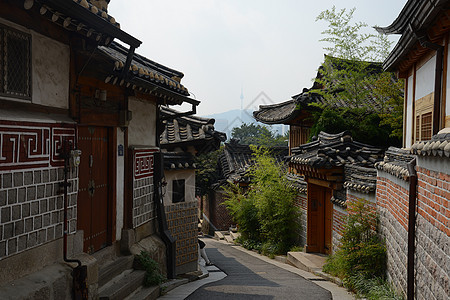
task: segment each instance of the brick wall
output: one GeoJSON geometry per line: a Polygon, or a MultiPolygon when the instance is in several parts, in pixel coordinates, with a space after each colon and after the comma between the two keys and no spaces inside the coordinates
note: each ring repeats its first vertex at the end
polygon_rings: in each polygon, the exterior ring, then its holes
{"type": "MultiPolygon", "coordinates": [[[[164,206],[165,207],[166,216],[169,229],[173,237],[176,238],[176,264],[177,268],[183,265],[193,262],[197,262],[198,256],[197,242],[198,236],[198,205],[197,201],[191,201],[187,202],[183,202],[164,206]]],[[[190,271],[196,271],[196,264],[195,266],[195,270],[190,271]]]]}
{"type": "Polygon", "coordinates": [[[223,193],[219,191],[215,191],[214,195],[209,200],[209,210],[211,215],[210,220],[215,227],[219,230],[228,230],[230,226],[234,223],[225,205],[221,205],[225,200],[223,196],[223,193]]]}
{"type": "Polygon", "coordinates": [[[132,202],[133,204],[132,211],[133,229],[145,223],[156,219],[156,209],[154,199],[153,172],[154,154],[158,149],[155,148],[142,148],[138,149],[132,149],[134,170],[133,175],[133,198],[132,202]]]}
{"type": "Polygon", "coordinates": [[[380,230],[386,241],[387,255],[387,268],[388,278],[396,288],[406,293],[406,277],[407,271],[406,267],[407,261],[407,227],[408,205],[408,182],[385,172],[378,170],[376,195],[377,201],[377,210],[379,214],[380,222],[380,230]]]}
{"type": "MultiPolygon", "coordinates": [[[[75,138],[75,129],[74,125],[36,123],[26,122],[14,122],[0,121],[0,260],[10,256],[41,245],[59,238],[63,236],[63,209],[64,205],[63,196],[60,189],[60,184],[64,179],[63,162],[59,157],[58,152],[64,138],[73,142],[75,138]]],[[[68,189],[68,207],[69,233],[74,233],[76,228],[78,177],[77,168],[68,174],[71,185],[68,189]]]]}

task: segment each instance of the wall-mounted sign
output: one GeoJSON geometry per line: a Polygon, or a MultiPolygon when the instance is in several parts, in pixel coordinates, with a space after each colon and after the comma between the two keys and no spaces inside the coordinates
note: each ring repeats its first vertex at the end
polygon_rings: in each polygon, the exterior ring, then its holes
{"type": "Polygon", "coordinates": [[[122,144],[119,144],[118,147],[118,156],[124,156],[124,148],[122,144]]]}

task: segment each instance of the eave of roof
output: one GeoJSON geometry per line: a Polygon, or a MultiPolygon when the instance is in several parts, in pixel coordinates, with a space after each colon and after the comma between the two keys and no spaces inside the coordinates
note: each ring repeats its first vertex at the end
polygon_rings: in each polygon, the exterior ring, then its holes
{"type": "MultiPolygon", "coordinates": [[[[142,42],[129,34],[120,29],[120,25],[115,20],[115,19],[86,0],[36,0],[36,3],[41,6],[40,11],[41,15],[47,15],[54,22],[59,24],[68,30],[75,31],[104,44],[109,44],[114,38],[118,39],[134,48],[139,47],[142,42]]],[[[31,7],[25,7],[30,9],[31,7]]]]}
{"type": "Polygon", "coordinates": [[[396,69],[401,61],[405,59],[407,55],[414,47],[418,42],[416,35],[418,32],[422,32],[429,28],[436,17],[442,10],[444,8],[449,6],[449,2],[446,0],[431,0],[427,1],[417,0],[409,0],[405,5],[399,15],[393,23],[386,27],[376,27],[375,29],[379,32],[385,34],[400,34],[402,35],[397,44],[383,63],[383,68],[391,71],[396,69]]]}

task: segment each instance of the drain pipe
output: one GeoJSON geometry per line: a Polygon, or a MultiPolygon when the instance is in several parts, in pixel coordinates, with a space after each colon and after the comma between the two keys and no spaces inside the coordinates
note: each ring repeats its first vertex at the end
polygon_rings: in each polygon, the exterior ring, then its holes
{"type": "Polygon", "coordinates": [[[407,300],[414,300],[414,295],[415,289],[414,284],[415,250],[415,235],[416,213],[416,203],[417,181],[417,174],[415,169],[416,163],[416,157],[407,164],[409,176],[409,199],[408,222],[408,238],[407,261],[407,300]]]}
{"type": "Polygon", "coordinates": [[[76,259],[69,259],[67,256],[68,223],[67,211],[68,209],[68,187],[72,185],[68,181],[68,175],[70,167],[71,151],[73,147],[73,143],[65,139],[63,142],[63,146],[61,150],[61,157],[64,158],[64,181],[59,185],[63,187],[64,198],[63,196],[64,204],[64,208],[63,215],[64,213],[63,228],[63,258],[64,262],[71,263],[76,263],[77,265],[73,270],[72,274],[73,280],[73,298],[78,300],[79,299],[88,299],[87,276],[87,265],[83,266],[80,260],[76,259]]]}

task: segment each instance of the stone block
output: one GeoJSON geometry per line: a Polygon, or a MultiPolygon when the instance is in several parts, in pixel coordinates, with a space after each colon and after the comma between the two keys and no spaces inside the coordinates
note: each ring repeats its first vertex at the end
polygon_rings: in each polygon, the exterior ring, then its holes
{"type": "Polygon", "coordinates": [[[18,238],[18,252],[20,252],[26,249],[27,247],[27,236],[25,235],[23,235],[18,238]]]}
{"type": "Polygon", "coordinates": [[[26,203],[22,205],[22,216],[23,218],[31,216],[30,215],[30,204],[28,203],[26,203]]]}
{"type": "Polygon", "coordinates": [[[37,232],[33,232],[29,234],[28,237],[27,243],[28,247],[32,247],[36,245],[37,243],[37,232]]]}
{"type": "Polygon", "coordinates": [[[38,215],[39,216],[34,217],[34,230],[36,230],[42,228],[42,216],[38,215]]]}
{"type": "Polygon", "coordinates": [[[47,234],[46,229],[42,229],[38,231],[38,243],[41,244],[45,243],[46,241],[47,234]]]}
{"type": "Polygon", "coordinates": [[[34,216],[38,214],[39,214],[39,201],[33,201],[31,204],[31,215],[34,216]]]}
{"type": "Polygon", "coordinates": [[[35,200],[36,198],[36,187],[34,186],[29,186],[31,187],[27,187],[27,199],[28,201],[35,200]]]}
{"type": "Polygon", "coordinates": [[[61,183],[56,182],[58,183],[53,183],[53,187],[54,195],[62,195],[63,193],[63,189],[60,184],[61,183]]]}
{"type": "Polygon", "coordinates": [[[11,188],[12,186],[12,174],[10,173],[6,173],[8,174],[3,174],[2,179],[2,188],[11,188]]]}
{"type": "Polygon", "coordinates": [[[13,175],[13,186],[15,187],[19,187],[23,185],[24,181],[24,177],[22,172],[15,172],[13,175]]]}
{"type": "Polygon", "coordinates": [[[53,184],[46,184],[45,187],[45,197],[49,197],[53,196],[53,184]]]}
{"type": "Polygon", "coordinates": [[[25,219],[25,232],[29,232],[33,231],[34,224],[33,219],[32,217],[25,219]]]}
{"type": "Polygon", "coordinates": [[[42,174],[40,170],[36,170],[38,171],[34,171],[34,184],[40,184],[42,181],[42,174]]]}
{"type": "Polygon", "coordinates": [[[8,204],[13,204],[17,203],[17,189],[12,189],[8,190],[8,204]]]}
{"type": "Polygon", "coordinates": [[[44,213],[43,220],[43,226],[46,227],[50,225],[51,218],[51,214],[50,213],[46,213],[45,215],[44,213]]]}
{"type": "Polygon", "coordinates": [[[127,255],[131,253],[130,251],[131,247],[135,242],[135,233],[133,229],[123,229],[122,231],[120,245],[120,249],[123,254],[127,255]]]}
{"type": "Polygon", "coordinates": [[[21,218],[21,205],[14,205],[12,208],[12,219],[13,221],[17,220],[21,218]]]}
{"type": "Polygon", "coordinates": [[[50,241],[54,239],[55,237],[55,228],[53,227],[49,227],[47,230],[47,241],[50,241]]]}
{"type": "Polygon", "coordinates": [[[0,241],[0,258],[1,258],[6,256],[6,241],[2,241],[1,243],[0,241]]]}
{"type": "Polygon", "coordinates": [[[5,240],[10,238],[14,236],[14,225],[13,223],[9,223],[4,225],[4,233],[3,237],[5,240]]]}
{"type": "Polygon", "coordinates": [[[1,210],[1,223],[5,223],[10,221],[11,219],[11,207],[3,207],[1,210]]]}
{"type": "Polygon", "coordinates": [[[49,182],[50,177],[49,176],[49,170],[43,170],[42,173],[42,182],[45,183],[49,182]]]}
{"type": "Polygon", "coordinates": [[[32,171],[28,171],[24,173],[24,185],[29,185],[33,184],[33,173],[32,171]]]}
{"type": "Polygon", "coordinates": [[[2,206],[6,205],[7,201],[7,191],[5,190],[0,190],[0,206],[2,206]]]}
{"type": "Polygon", "coordinates": [[[53,198],[49,198],[48,201],[48,210],[51,211],[55,210],[56,208],[56,199],[54,196],[53,198]]]}
{"type": "Polygon", "coordinates": [[[62,196],[58,196],[56,202],[56,208],[58,209],[62,209],[63,207],[63,198],[62,196]]]}
{"type": "Polygon", "coordinates": [[[18,236],[24,233],[25,229],[25,222],[24,220],[20,220],[16,222],[15,221],[14,226],[15,236],[18,236]]]}
{"type": "Polygon", "coordinates": [[[62,224],[58,224],[55,228],[55,238],[59,238],[63,236],[63,228],[62,224]]]}
{"type": "Polygon", "coordinates": [[[8,240],[8,251],[7,249],[8,256],[16,253],[17,251],[17,238],[13,238],[8,240]]]}
{"type": "Polygon", "coordinates": [[[17,197],[17,201],[20,203],[22,203],[26,201],[26,188],[23,187],[18,189],[17,197]]]}
{"type": "Polygon", "coordinates": [[[48,210],[48,206],[47,199],[42,199],[44,200],[40,200],[40,213],[42,214],[47,212],[48,210]]]}
{"type": "Polygon", "coordinates": [[[40,199],[44,198],[45,196],[45,185],[40,185],[38,186],[37,187],[37,198],[40,199]]]}
{"type": "Polygon", "coordinates": [[[57,169],[50,169],[50,181],[52,182],[56,182],[58,179],[57,173],[57,169]]]}

